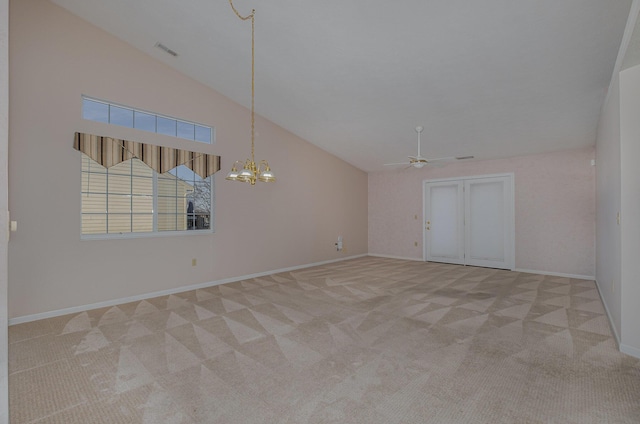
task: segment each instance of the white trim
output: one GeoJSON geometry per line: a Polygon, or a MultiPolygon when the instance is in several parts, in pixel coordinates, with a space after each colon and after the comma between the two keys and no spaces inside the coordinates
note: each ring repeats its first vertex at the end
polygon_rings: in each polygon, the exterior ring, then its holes
{"type": "Polygon", "coordinates": [[[619,345],[620,352],[634,357],[640,359],[640,349],[623,344],[619,345]]]}
{"type": "Polygon", "coordinates": [[[401,260],[418,261],[423,262],[425,261],[421,258],[413,258],[397,256],[392,255],[376,254],[369,253],[368,256],[384,258],[395,259],[401,260]]]}
{"type": "Polygon", "coordinates": [[[602,107],[603,109],[608,103],[613,83],[617,80],[617,75],[621,72],[622,65],[632,38],[638,16],[640,12],[640,0],[633,0],[619,49],[617,57],[611,77],[609,85],[602,107]]]}
{"type": "Polygon", "coordinates": [[[511,271],[515,270],[516,263],[515,252],[515,239],[516,229],[515,204],[516,200],[515,189],[516,182],[515,173],[510,173],[511,177],[510,181],[511,199],[510,208],[511,230],[511,237],[510,242],[511,244],[509,253],[511,257],[510,258],[511,271]]]}
{"type": "Polygon", "coordinates": [[[435,179],[431,179],[423,180],[423,188],[425,183],[430,183],[445,182],[462,180],[475,179],[493,178],[506,177],[514,177],[514,172],[504,173],[480,175],[474,175],[454,177],[443,178],[435,179]]]}
{"type": "Polygon", "coordinates": [[[600,297],[601,303],[602,303],[606,313],[610,326],[610,328],[614,336],[617,345],[619,349],[621,349],[620,338],[609,310],[600,290],[600,286],[597,281],[595,281],[598,292],[600,297]]]}
{"type": "Polygon", "coordinates": [[[10,233],[9,228],[11,218],[9,214],[8,199],[8,176],[9,120],[9,83],[8,76],[10,72],[9,67],[9,0],[0,0],[0,240],[0,383],[0,424],[9,424],[9,389],[8,320],[8,245],[10,233]]]}
{"type": "MultiPolygon", "coordinates": [[[[80,241],[109,240],[136,239],[144,238],[167,237],[181,236],[202,235],[211,235],[216,233],[212,227],[208,229],[192,230],[166,230],[150,232],[111,233],[101,234],[81,234],[80,241]]],[[[154,214],[154,222],[157,215],[158,214],[154,214]]]]}
{"type": "Polygon", "coordinates": [[[367,256],[367,254],[361,254],[342,258],[329,260],[308,264],[295,266],[246,275],[227,278],[193,285],[185,286],[154,292],[100,302],[84,305],[60,309],[52,311],[17,317],[9,319],[9,326],[49,318],[101,308],[113,306],[172,294],[184,292],[250,279],[285,272],[338,262],[367,256]]]}
{"type": "Polygon", "coordinates": [[[603,299],[598,282],[596,280],[596,286],[600,295],[600,299],[604,307],[608,320],[609,320],[610,328],[614,336],[617,345],[620,352],[634,357],[640,360],[640,350],[639,348],[627,345],[620,342],[620,338],[609,310],[606,304],[603,299]]]}
{"type": "Polygon", "coordinates": [[[603,298],[598,282],[596,280],[596,285],[600,298],[602,304],[605,310],[609,323],[610,328],[612,332],[617,345],[620,352],[629,355],[638,359],[640,359],[640,349],[624,344],[620,342],[620,338],[609,310],[606,303],[603,298]]]}
{"type": "Polygon", "coordinates": [[[595,281],[595,277],[593,276],[574,274],[561,273],[545,271],[533,270],[517,268],[512,271],[518,272],[536,274],[553,276],[569,278],[595,281]]]}

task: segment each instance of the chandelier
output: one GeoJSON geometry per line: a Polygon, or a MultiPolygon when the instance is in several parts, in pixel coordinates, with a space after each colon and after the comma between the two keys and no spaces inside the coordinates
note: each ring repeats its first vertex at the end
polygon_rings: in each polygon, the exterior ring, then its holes
{"type": "Polygon", "coordinates": [[[235,161],[231,170],[226,176],[226,180],[248,182],[254,186],[257,180],[264,182],[275,182],[275,177],[266,160],[261,160],[256,164],[254,157],[254,144],[255,124],[254,99],[255,85],[254,81],[255,55],[254,32],[254,22],[255,8],[248,16],[241,16],[233,4],[231,0],[229,0],[230,5],[237,17],[244,21],[251,19],[251,157],[245,161],[235,161]],[[239,172],[237,165],[243,166],[239,172]]]}

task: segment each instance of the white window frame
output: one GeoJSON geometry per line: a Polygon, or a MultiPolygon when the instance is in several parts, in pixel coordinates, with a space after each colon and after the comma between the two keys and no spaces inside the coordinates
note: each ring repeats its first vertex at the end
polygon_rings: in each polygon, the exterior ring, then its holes
{"type": "Polygon", "coordinates": [[[124,126],[126,128],[130,128],[142,131],[164,135],[198,143],[211,144],[215,144],[215,127],[183,119],[157,113],[116,103],[88,96],[82,95],[82,118],[94,122],[102,122],[111,125],[122,126],[118,124],[111,122],[111,114],[110,110],[112,106],[123,109],[131,110],[134,116],[133,125],[132,127],[124,126]],[[84,102],[86,100],[103,104],[108,106],[109,110],[107,122],[97,120],[93,120],[85,117],[84,102]],[[155,127],[153,132],[145,129],[135,127],[135,112],[141,113],[155,117],[155,127]],[[169,134],[158,132],[158,118],[162,118],[174,121],[176,122],[176,134],[169,134]],[[194,126],[194,138],[186,138],[178,135],[177,130],[178,123],[183,123],[194,126]],[[210,133],[210,137],[209,141],[196,140],[195,131],[196,126],[209,129],[210,133]]]}
{"type": "MultiPolygon", "coordinates": [[[[82,223],[82,203],[80,210],[80,240],[97,240],[120,239],[131,239],[155,237],[167,237],[191,235],[209,235],[215,233],[215,229],[214,225],[215,221],[215,212],[214,208],[215,204],[215,174],[210,176],[210,207],[209,228],[196,230],[170,230],[158,231],[158,172],[152,169],[153,214],[153,231],[149,232],[104,233],[96,234],[83,234],[82,223]]],[[[107,198],[109,194],[108,185],[108,170],[107,172],[106,194],[107,198]]],[[[82,171],[82,165],[80,171],[81,179],[87,173],[82,171]]],[[[104,212],[107,217],[108,224],[108,212],[104,212]]],[[[128,175],[132,180],[134,175],[128,175]]],[[[81,188],[80,195],[84,194],[81,188]]]]}

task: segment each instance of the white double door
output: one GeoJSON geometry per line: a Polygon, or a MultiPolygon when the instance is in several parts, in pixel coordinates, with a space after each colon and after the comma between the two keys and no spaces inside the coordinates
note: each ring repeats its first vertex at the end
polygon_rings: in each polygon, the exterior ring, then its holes
{"type": "Polygon", "coordinates": [[[508,269],[514,269],[514,221],[513,174],[505,174],[494,176],[470,177],[461,179],[433,180],[424,182],[424,260],[430,261],[508,269]]]}

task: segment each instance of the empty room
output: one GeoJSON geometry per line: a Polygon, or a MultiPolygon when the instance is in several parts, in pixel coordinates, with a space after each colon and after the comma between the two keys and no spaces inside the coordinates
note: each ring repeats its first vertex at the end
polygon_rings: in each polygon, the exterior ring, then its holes
{"type": "Polygon", "coordinates": [[[451,2],[443,0],[285,2],[281,0],[102,1],[98,0],[0,0],[0,311],[0,424],[91,423],[382,423],[640,423],[640,165],[640,0],[592,0],[451,2]]]}

